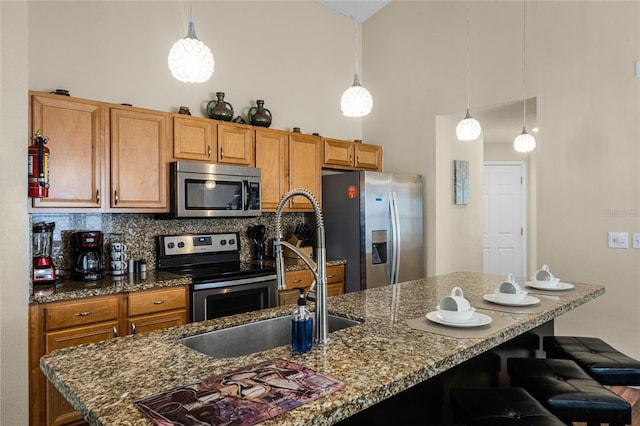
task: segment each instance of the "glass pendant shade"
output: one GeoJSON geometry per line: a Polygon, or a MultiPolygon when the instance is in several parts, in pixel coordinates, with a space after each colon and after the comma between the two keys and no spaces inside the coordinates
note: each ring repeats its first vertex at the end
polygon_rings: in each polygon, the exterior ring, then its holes
{"type": "Polygon", "coordinates": [[[206,82],[210,78],[214,71],[214,67],[215,63],[210,49],[201,41],[196,37],[194,23],[190,21],[187,35],[175,43],[170,50],[168,57],[168,65],[171,72],[174,77],[181,82],[196,83],[206,82]]]}
{"type": "Polygon", "coordinates": [[[341,98],[341,108],[344,116],[351,117],[362,117],[367,115],[371,112],[373,103],[372,97],[367,89],[360,85],[358,74],[355,74],[353,85],[344,92],[341,98]]]}
{"type": "Polygon", "coordinates": [[[536,143],[535,139],[532,135],[528,134],[524,126],[521,134],[515,138],[514,143],[514,147],[515,151],[524,153],[533,151],[536,147],[536,143]]]}
{"type": "Polygon", "coordinates": [[[471,141],[475,140],[480,136],[481,132],[481,127],[478,121],[471,117],[469,109],[467,109],[466,115],[464,119],[459,122],[456,128],[456,135],[459,141],[471,141]]]}

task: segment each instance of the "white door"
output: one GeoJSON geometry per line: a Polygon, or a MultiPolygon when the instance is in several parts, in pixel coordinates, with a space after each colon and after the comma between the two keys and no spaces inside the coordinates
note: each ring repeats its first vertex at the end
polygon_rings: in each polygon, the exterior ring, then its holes
{"type": "Polygon", "coordinates": [[[503,275],[513,273],[518,281],[523,280],[527,276],[526,265],[526,187],[525,183],[526,171],[526,165],[522,162],[485,162],[484,167],[483,199],[484,205],[484,243],[483,252],[484,272],[503,275]]]}

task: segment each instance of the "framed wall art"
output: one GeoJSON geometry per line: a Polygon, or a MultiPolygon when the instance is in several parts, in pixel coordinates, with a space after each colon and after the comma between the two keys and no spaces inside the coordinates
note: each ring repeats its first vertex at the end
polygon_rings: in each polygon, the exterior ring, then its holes
{"type": "Polygon", "coordinates": [[[469,162],[462,160],[454,160],[454,196],[456,205],[467,205],[469,201],[469,162]]]}

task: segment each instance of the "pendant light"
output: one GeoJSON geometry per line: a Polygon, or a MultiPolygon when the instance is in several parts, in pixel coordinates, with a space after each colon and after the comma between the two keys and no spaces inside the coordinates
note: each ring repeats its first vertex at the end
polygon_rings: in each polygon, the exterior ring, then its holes
{"type": "Polygon", "coordinates": [[[356,71],[354,77],[353,85],[344,92],[341,98],[341,108],[344,116],[351,117],[362,117],[368,115],[372,109],[373,103],[372,97],[368,90],[360,84],[358,73],[359,34],[359,28],[357,16],[357,0],[354,1],[355,15],[356,43],[356,71]]]}
{"type": "Polygon", "coordinates": [[[526,132],[526,0],[524,0],[523,3],[523,126],[522,133],[515,138],[514,143],[514,147],[515,151],[525,153],[533,151],[536,146],[535,138],[526,132]]]}
{"type": "Polygon", "coordinates": [[[463,141],[472,141],[478,139],[481,133],[481,127],[478,121],[471,117],[470,110],[470,58],[469,15],[469,8],[467,3],[466,25],[467,47],[467,105],[466,116],[458,124],[456,128],[456,135],[458,140],[463,141]]]}
{"type": "Polygon", "coordinates": [[[214,71],[215,62],[212,54],[209,48],[201,41],[196,37],[194,24],[191,18],[191,5],[190,8],[190,15],[187,35],[173,44],[168,55],[168,65],[171,72],[174,77],[181,82],[196,83],[206,82],[210,78],[214,71]]]}

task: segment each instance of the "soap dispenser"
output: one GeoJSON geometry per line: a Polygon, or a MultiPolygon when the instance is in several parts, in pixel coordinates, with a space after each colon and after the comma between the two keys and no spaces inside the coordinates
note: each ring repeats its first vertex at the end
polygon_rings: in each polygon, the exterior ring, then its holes
{"type": "Polygon", "coordinates": [[[313,316],[306,310],[306,301],[303,288],[298,288],[300,295],[296,305],[298,305],[297,310],[293,313],[291,321],[291,344],[293,351],[302,353],[307,352],[311,349],[313,340],[313,316]]]}

